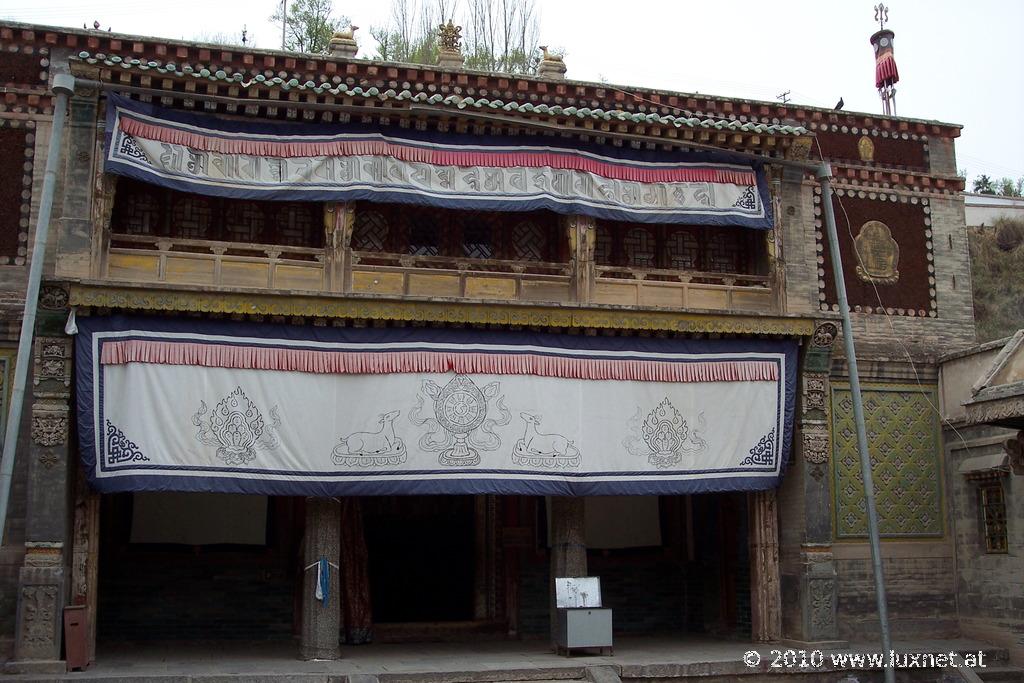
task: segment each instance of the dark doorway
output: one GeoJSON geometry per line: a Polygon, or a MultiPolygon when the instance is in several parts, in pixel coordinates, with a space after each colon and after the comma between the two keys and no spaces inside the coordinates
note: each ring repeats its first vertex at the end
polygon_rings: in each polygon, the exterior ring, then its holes
{"type": "Polygon", "coordinates": [[[202,493],[123,493],[103,496],[101,504],[97,634],[99,643],[152,640],[261,640],[290,638],[293,631],[293,606],[298,577],[303,499],[202,493]]]}
{"type": "Polygon", "coordinates": [[[470,496],[395,496],[363,498],[364,523],[368,550],[373,617],[374,623],[398,623],[472,620],[473,616],[474,566],[474,499],[470,496]]]}

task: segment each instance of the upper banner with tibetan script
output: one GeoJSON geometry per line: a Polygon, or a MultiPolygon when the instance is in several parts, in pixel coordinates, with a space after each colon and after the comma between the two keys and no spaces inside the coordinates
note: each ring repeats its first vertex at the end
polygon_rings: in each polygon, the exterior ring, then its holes
{"type": "Polygon", "coordinates": [[[790,447],[793,416],[796,344],[784,341],[701,341],[590,337],[533,333],[422,329],[359,329],[113,317],[80,319],[76,346],[78,424],[82,458],[91,484],[100,491],[175,490],[318,496],[411,494],[644,495],[766,489],[778,485],[790,447]]]}
{"type": "Polygon", "coordinates": [[[551,210],[555,212],[637,222],[730,225],[769,229],[772,225],[766,182],[761,168],[725,156],[589,145],[559,137],[462,135],[355,124],[303,124],[280,122],[254,122],[175,111],[108,95],[108,144],[104,170],[179,190],[226,197],[296,201],[367,200],[436,206],[445,208],[508,211],[551,210]]]}

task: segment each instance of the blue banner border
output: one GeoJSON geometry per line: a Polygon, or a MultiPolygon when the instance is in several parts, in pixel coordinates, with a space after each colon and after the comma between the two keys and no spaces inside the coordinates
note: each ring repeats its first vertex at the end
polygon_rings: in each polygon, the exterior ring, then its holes
{"type": "Polygon", "coordinates": [[[179,191],[229,198],[280,201],[370,201],[409,204],[451,209],[473,209],[507,212],[522,212],[546,210],[565,215],[586,215],[594,218],[656,224],[705,225],[769,230],[774,227],[773,206],[763,163],[722,152],[690,152],[638,149],[600,145],[575,141],[571,145],[558,136],[517,137],[455,134],[357,123],[336,123],[255,122],[179,111],[137,101],[112,93],[108,95],[104,171],[179,191]],[[517,200],[474,198],[470,208],[465,200],[430,196],[426,194],[372,189],[345,188],[298,191],[297,187],[269,188],[233,188],[162,176],[112,158],[112,144],[117,125],[118,108],[175,122],[209,129],[240,133],[319,136],[341,133],[379,133],[422,143],[466,144],[505,147],[521,146],[527,141],[571,152],[583,151],[627,162],[739,164],[755,170],[758,192],[765,216],[757,218],[730,215],[718,216],[711,213],[674,213],[670,210],[650,214],[595,206],[573,201],[563,202],[543,197],[527,200],[517,200]]]}
{"type": "MultiPolygon", "coordinates": [[[[796,340],[714,340],[658,339],[638,337],[595,337],[514,331],[414,328],[339,328],[130,316],[80,317],[75,345],[77,418],[80,452],[89,483],[96,490],[104,493],[147,490],[208,491],[270,495],[302,496],[468,494],[587,496],[592,495],[665,495],[776,488],[786,470],[792,449],[798,348],[796,340]],[[96,477],[95,419],[94,391],[98,364],[94,354],[94,335],[100,332],[142,330],[157,332],[209,334],[303,341],[364,343],[405,341],[414,342],[548,346],[554,349],[600,351],[639,351],[651,353],[783,353],[785,360],[783,433],[778,476],[733,476],[710,479],[684,479],[678,472],[644,473],[643,481],[564,481],[574,477],[559,472],[560,480],[519,479],[508,476],[412,480],[338,481],[298,481],[220,477],[194,477],[129,475],[107,478],[96,477]]],[[[581,479],[602,474],[588,473],[579,475],[581,479]]],[[[488,471],[473,470],[471,474],[492,474],[488,471]]],[[[339,473],[324,473],[343,479],[339,473]]],[[[630,476],[619,471],[614,476],[630,476]]]]}

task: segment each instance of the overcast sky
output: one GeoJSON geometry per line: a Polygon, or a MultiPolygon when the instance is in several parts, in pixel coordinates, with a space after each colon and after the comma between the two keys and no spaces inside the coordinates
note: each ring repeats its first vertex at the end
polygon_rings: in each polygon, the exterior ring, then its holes
{"type": "MultiPolygon", "coordinates": [[[[874,87],[874,63],[868,38],[877,27],[873,20],[875,0],[788,0],[784,2],[665,0],[630,2],[607,0],[539,0],[541,43],[565,48],[569,78],[774,101],[786,89],[794,102],[831,108],[842,96],[847,110],[881,113],[881,104],[874,87]]],[[[895,99],[898,115],[963,124],[964,130],[957,143],[958,167],[974,175],[1024,177],[1024,0],[891,0],[888,27],[895,31],[895,54],[901,78],[895,99]]],[[[166,3],[105,0],[0,0],[0,17],[32,23],[78,27],[96,20],[118,32],[192,40],[219,34],[239,34],[245,25],[257,48],[280,48],[280,29],[267,20],[281,0],[214,1],[182,0],[166,3]]],[[[389,0],[335,0],[336,10],[360,26],[361,58],[374,54],[368,28],[387,22],[389,0]]]]}

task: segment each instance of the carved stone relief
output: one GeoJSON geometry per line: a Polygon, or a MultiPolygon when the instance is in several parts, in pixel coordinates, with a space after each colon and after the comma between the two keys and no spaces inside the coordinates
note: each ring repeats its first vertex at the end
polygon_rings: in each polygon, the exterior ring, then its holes
{"type": "Polygon", "coordinates": [[[803,378],[804,382],[804,388],[803,405],[805,413],[814,410],[827,411],[827,395],[828,383],[827,374],[815,374],[805,374],[803,378]]]}
{"type": "Polygon", "coordinates": [[[835,626],[835,581],[831,579],[808,579],[810,622],[813,634],[831,628],[835,626]]]}
{"type": "Polygon", "coordinates": [[[826,428],[824,424],[812,424],[804,423],[803,428],[802,442],[804,458],[809,462],[815,464],[822,464],[827,463],[829,458],[830,442],[829,436],[826,428]]]}
{"type": "Polygon", "coordinates": [[[40,308],[51,310],[59,310],[67,308],[69,299],[68,291],[64,287],[57,285],[42,285],[39,301],[40,308]]]}
{"type": "Polygon", "coordinates": [[[839,333],[839,329],[836,323],[830,322],[826,322],[818,325],[815,329],[812,338],[812,344],[817,347],[831,347],[839,333]]]}
{"type": "MultiPolygon", "coordinates": [[[[56,660],[60,658],[60,625],[62,598],[63,570],[61,566],[35,566],[26,564],[21,570],[19,580],[19,590],[15,660],[56,660]]],[[[57,560],[59,565],[60,557],[58,548],[57,560]]]]}
{"type": "Polygon", "coordinates": [[[32,439],[36,444],[49,447],[62,445],[67,443],[69,422],[67,405],[60,403],[38,403],[33,406],[32,423],[32,439]]]}
{"type": "Polygon", "coordinates": [[[66,387],[70,387],[71,377],[71,364],[70,360],[71,346],[68,339],[40,337],[36,342],[34,377],[34,384],[38,385],[44,380],[54,380],[60,382],[66,387]]]}
{"type": "Polygon", "coordinates": [[[865,223],[855,239],[855,251],[858,263],[856,273],[861,280],[879,284],[895,284],[899,279],[898,265],[900,250],[888,226],[879,221],[872,220],[865,223]]]}

